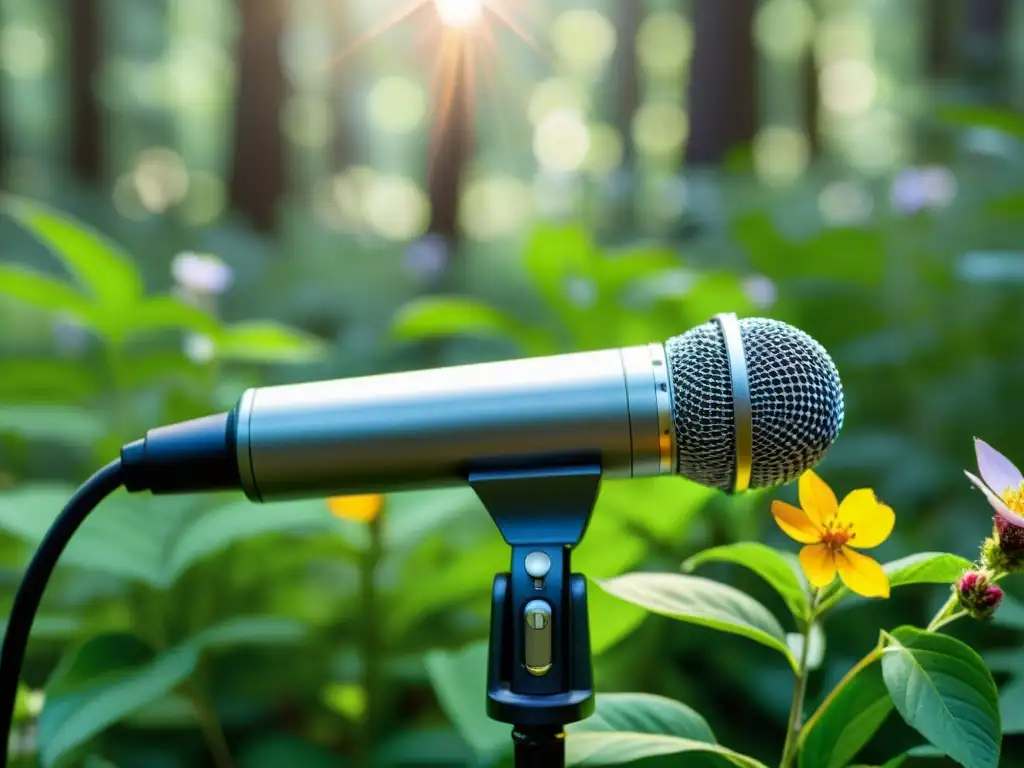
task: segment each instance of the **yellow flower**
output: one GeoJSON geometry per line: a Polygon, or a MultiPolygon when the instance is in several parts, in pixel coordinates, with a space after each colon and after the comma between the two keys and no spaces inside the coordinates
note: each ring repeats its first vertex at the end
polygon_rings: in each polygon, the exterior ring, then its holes
{"type": "Polygon", "coordinates": [[[798,486],[801,509],[780,501],[773,501],[772,513],[778,525],[788,536],[805,545],[798,555],[801,565],[810,583],[818,589],[832,584],[837,570],[842,581],[851,591],[866,597],[888,597],[890,593],[889,579],[879,563],[854,550],[876,548],[889,536],[894,527],[895,517],[893,510],[879,501],[871,489],[853,490],[839,504],[831,488],[812,471],[808,470],[800,477],[798,486]]]}
{"type": "Polygon", "coordinates": [[[380,495],[361,495],[359,496],[350,496],[334,497],[327,500],[327,506],[331,513],[341,519],[364,523],[371,523],[377,518],[383,506],[384,497],[380,495]]]}

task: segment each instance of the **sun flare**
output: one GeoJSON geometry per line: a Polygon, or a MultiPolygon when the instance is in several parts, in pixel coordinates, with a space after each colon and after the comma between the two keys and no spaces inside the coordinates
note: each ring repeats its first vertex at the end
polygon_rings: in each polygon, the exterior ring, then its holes
{"type": "Polygon", "coordinates": [[[441,22],[447,27],[458,28],[467,28],[479,22],[483,14],[483,0],[434,0],[434,4],[441,22]]]}

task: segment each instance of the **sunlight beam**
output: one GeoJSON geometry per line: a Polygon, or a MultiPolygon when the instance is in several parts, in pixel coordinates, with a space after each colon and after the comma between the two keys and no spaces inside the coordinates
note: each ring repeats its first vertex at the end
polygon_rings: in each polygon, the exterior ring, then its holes
{"type": "Polygon", "coordinates": [[[479,22],[483,14],[483,0],[434,0],[438,15],[442,23],[446,26],[454,28],[469,28],[479,22]]]}

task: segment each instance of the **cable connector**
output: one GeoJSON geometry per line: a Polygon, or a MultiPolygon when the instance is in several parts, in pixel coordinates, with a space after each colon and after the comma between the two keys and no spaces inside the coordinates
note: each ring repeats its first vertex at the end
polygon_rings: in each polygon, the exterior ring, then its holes
{"type": "Polygon", "coordinates": [[[130,492],[150,491],[154,494],[169,494],[237,490],[241,484],[236,449],[235,411],[200,418],[150,430],[144,438],[125,445],[121,450],[121,467],[124,488],[130,492]]]}

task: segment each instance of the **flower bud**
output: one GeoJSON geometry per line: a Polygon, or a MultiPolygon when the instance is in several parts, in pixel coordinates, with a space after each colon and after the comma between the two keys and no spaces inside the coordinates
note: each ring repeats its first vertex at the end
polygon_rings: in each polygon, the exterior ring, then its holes
{"type": "Polygon", "coordinates": [[[985,540],[982,546],[982,562],[985,568],[996,573],[1011,573],[1024,571],[1024,528],[1014,525],[997,514],[994,518],[994,526],[993,535],[985,540]]]}
{"type": "Polygon", "coordinates": [[[990,582],[992,577],[990,572],[973,570],[964,573],[956,583],[955,588],[960,606],[973,618],[983,620],[991,618],[1001,602],[1003,597],[1003,590],[990,582]]]}
{"type": "Polygon", "coordinates": [[[999,515],[994,517],[995,525],[995,532],[1004,555],[1018,568],[1024,564],[1024,527],[1015,525],[999,515]]]}

